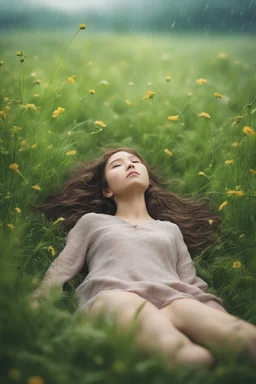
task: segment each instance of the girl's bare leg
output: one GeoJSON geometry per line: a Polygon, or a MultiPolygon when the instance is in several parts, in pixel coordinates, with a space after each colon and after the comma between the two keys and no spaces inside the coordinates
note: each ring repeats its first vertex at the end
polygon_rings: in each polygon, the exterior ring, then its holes
{"type": "Polygon", "coordinates": [[[211,347],[220,347],[227,348],[231,352],[238,353],[245,352],[249,359],[256,362],[256,327],[252,324],[227,313],[219,311],[204,304],[196,300],[183,298],[175,300],[166,306],[160,309],[172,322],[177,329],[182,332],[190,338],[196,343],[199,343],[205,346],[211,350],[211,347]]]}

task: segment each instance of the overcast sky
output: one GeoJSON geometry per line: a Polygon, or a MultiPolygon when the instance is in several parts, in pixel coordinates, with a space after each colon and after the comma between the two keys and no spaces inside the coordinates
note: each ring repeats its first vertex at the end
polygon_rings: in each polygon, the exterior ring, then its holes
{"type": "MultiPolygon", "coordinates": [[[[84,9],[101,9],[101,10],[108,7],[109,5],[114,3],[118,1],[118,0],[26,0],[28,3],[41,5],[42,6],[48,6],[62,10],[66,10],[70,11],[74,10],[77,11],[77,8],[84,9]]],[[[126,0],[120,0],[122,2],[126,2],[126,0]]]]}

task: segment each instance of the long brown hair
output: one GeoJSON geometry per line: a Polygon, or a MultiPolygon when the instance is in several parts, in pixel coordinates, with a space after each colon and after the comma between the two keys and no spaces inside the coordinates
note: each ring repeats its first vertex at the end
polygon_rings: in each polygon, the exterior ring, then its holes
{"type": "Polygon", "coordinates": [[[72,177],[69,177],[60,190],[47,196],[40,205],[30,204],[30,209],[35,213],[43,213],[49,219],[54,221],[61,217],[65,219],[62,223],[66,232],[70,231],[79,219],[85,214],[90,212],[103,213],[111,215],[115,215],[117,208],[113,198],[106,198],[103,193],[103,189],[108,187],[104,172],[106,164],[110,156],[119,151],[124,151],[136,155],[146,167],[148,171],[150,183],[145,193],[145,201],[148,212],[151,217],[156,220],[170,221],[178,225],[182,233],[190,254],[200,252],[210,245],[218,241],[217,231],[222,220],[219,216],[214,215],[210,206],[211,200],[205,197],[195,201],[191,198],[182,198],[172,192],[165,190],[164,187],[176,181],[175,180],[163,181],[157,174],[159,170],[151,168],[142,157],[135,149],[123,147],[112,149],[103,149],[104,153],[99,159],[89,162],[77,162],[71,171],[72,177]],[[213,220],[212,225],[209,224],[209,220],[213,220]]]}

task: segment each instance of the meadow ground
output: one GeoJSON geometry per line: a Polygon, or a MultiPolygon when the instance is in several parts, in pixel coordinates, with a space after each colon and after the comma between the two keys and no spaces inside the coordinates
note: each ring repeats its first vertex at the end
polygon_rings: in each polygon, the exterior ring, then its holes
{"type": "Polygon", "coordinates": [[[91,34],[89,30],[78,27],[78,31],[17,31],[5,34],[1,42],[0,73],[0,135],[1,181],[0,189],[1,213],[0,225],[2,250],[0,274],[1,328],[1,382],[38,384],[57,383],[166,383],[170,380],[182,383],[222,383],[255,382],[256,374],[252,365],[241,356],[236,361],[226,354],[218,356],[216,367],[210,372],[190,368],[168,372],[155,357],[142,357],[134,350],[131,338],[123,339],[115,333],[115,329],[101,322],[93,324],[75,313],[77,303],[73,291],[80,281],[78,277],[68,284],[66,295],[53,294],[36,311],[30,308],[27,297],[38,284],[52,261],[66,244],[60,220],[50,224],[42,215],[33,215],[28,209],[28,203],[41,201],[43,197],[61,186],[70,167],[77,161],[89,161],[101,155],[101,147],[129,146],[137,149],[152,167],[156,167],[163,179],[176,179],[170,190],[183,196],[208,197],[212,199],[214,209],[222,218],[222,242],[209,248],[194,258],[198,274],[209,284],[210,292],[222,297],[227,311],[256,325],[256,203],[256,146],[255,123],[256,101],[255,36],[206,36],[202,34],[178,35],[132,34],[91,34]]]}

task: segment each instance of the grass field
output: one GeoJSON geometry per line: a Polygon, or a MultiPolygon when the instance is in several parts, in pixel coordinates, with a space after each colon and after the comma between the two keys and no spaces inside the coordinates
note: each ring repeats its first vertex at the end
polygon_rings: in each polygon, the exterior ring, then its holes
{"type": "Polygon", "coordinates": [[[116,334],[115,328],[102,323],[90,324],[84,316],[76,314],[76,299],[74,295],[77,279],[69,283],[69,290],[62,297],[53,294],[38,310],[31,309],[27,297],[37,285],[52,261],[65,246],[65,237],[59,223],[49,223],[40,215],[30,214],[27,205],[32,202],[40,202],[43,197],[61,186],[71,166],[77,161],[90,161],[101,155],[101,147],[129,146],[137,149],[152,167],[156,167],[163,179],[176,179],[171,190],[183,196],[210,197],[217,213],[223,218],[221,243],[208,249],[194,259],[198,274],[209,284],[210,292],[223,298],[227,311],[256,325],[256,142],[255,127],[256,105],[255,36],[155,35],[138,35],[92,34],[87,30],[78,30],[78,34],[72,39],[76,31],[51,32],[25,31],[5,34],[1,42],[0,95],[1,216],[0,220],[1,242],[0,294],[1,308],[1,382],[38,384],[83,383],[166,383],[170,380],[181,383],[254,383],[256,378],[255,368],[242,357],[232,358],[224,353],[218,357],[218,364],[211,373],[197,369],[187,368],[167,372],[158,359],[141,356],[134,349],[131,338],[123,339],[116,334]],[[145,99],[149,91],[155,92],[145,99]]]}

